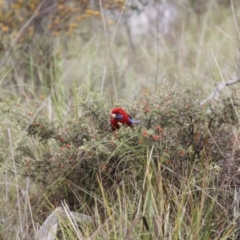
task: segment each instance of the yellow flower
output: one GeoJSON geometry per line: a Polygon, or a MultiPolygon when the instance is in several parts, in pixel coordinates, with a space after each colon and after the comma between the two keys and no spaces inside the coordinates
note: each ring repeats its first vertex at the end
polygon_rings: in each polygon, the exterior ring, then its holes
{"type": "Polygon", "coordinates": [[[62,4],[58,4],[58,10],[63,10],[64,9],[64,5],[62,4]]]}
{"type": "Polygon", "coordinates": [[[9,31],[9,27],[5,25],[2,24],[1,27],[2,31],[5,32],[5,33],[9,31]]]}
{"type": "Polygon", "coordinates": [[[79,26],[75,23],[70,23],[69,26],[70,29],[75,29],[79,26]]]}

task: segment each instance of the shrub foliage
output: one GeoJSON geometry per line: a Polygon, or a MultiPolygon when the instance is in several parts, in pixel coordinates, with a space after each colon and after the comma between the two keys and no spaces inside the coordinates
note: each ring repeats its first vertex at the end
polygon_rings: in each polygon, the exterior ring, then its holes
{"type": "MultiPolygon", "coordinates": [[[[186,200],[198,202],[200,188],[206,187],[207,202],[217,201],[219,204],[214,205],[216,215],[208,216],[210,221],[219,221],[219,210],[225,218],[231,218],[232,210],[231,206],[234,197],[233,190],[240,185],[239,173],[239,153],[237,149],[238,106],[238,100],[233,97],[205,106],[200,106],[197,95],[188,90],[180,94],[176,90],[164,96],[144,96],[140,102],[135,102],[130,106],[121,101],[117,105],[127,110],[133,118],[141,119],[141,124],[132,128],[121,126],[120,130],[112,132],[109,122],[109,108],[102,98],[96,97],[91,100],[82,96],[79,108],[83,114],[77,118],[71,118],[63,124],[58,121],[50,122],[46,116],[40,114],[30,119],[4,107],[1,109],[7,114],[13,114],[17,115],[18,124],[28,133],[18,147],[17,161],[23,176],[31,178],[42,190],[36,205],[40,209],[42,198],[47,196],[51,203],[56,204],[61,200],[65,200],[74,209],[79,208],[82,201],[89,206],[88,211],[93,207],[95,196],[101,196],[102,187],[109,198],[114,198],[116,191],[123,183],[130,200],[140,194],[143,198],[146,190],[144,186],[144,176],[147,168],[150,167],[152,172],[151,184],[158,189],[158,179],[161,175],[163,180],[162,193],[156,192],[156,196],[164,196],[171,205],[173,212],[178,210],[177,203],[173,200],[176,194],[181,195],[183,183],[192,184],[193,198],[186,200]],[[231,194],[226,194],[227,190],[231,194]]],[[[225,223],[221,221],[216,226],[223,228],[225,223]]],[[[82,205],[80,211],[86,211],[82,205]]],[[[192,210],[189,204],[189,215],[192,210]]],[[[209,208],[204,210],[208,214],[209,208]]]]}

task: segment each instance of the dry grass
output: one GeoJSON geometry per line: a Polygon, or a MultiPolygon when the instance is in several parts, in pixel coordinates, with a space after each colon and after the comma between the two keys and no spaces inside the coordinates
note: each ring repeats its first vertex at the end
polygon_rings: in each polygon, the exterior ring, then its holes
{"type": "MultiPolygon", "coordinates": [[[[132,109],[127,103],[131,103],[135,100],[141,101],[144,95],[166,95],[172,90],[179,94],[188,86],[198,93],[199,102],[209,95],[215,83],[225,81],[238,74],[239,57],[238,47],[239,31],[238,18],[240,10],[235,1],[231,1],[231,7],[220,6],[211,1],[205,12],[199,15],[188,9],[182,9],[174,31],[168,36],[153,39],[149,36],[141,43],[136,44],[134,51],[131,46],[125,30],[119,25],[101,25],[87,20],[81,29],[81,38],[79,32],[71,36],[61,36],[50,39],[35,37],[33,42],[23,46],[16,44],[12,55],[0,71],[1,115],[0,125],[2,130],[0,134],[1,186],[1,238],[6,239],[31,239],[38,226],[55,207],[59,205],[58,199],[52,200],[52,193],[59,188],[64,190],[56,196],[67,196],[67,188],[72,189],[72,197],[79,213],[83,211],[94,218],[94,224],[78,225],[63,218],[58,239],[76,239],[77,235],[89,239],[234,239],[234,231],[237,231],[239,219],[239,190],[232,186],[239,186],[238,180],[239,166],[238,115],[235,116],[233,126],[229,127],[229,134],[235,138],[232,154],[233,158],[213,159],[216,164],[209,163],[210,155],[200,155],[200,162],[167,165],[168,154],[159,156],[161,164],[154,165],[155,158],[153,144],[142,147],[135,168],[140,170],[138,178],[129,178],[127,184],[123,181],[106,189],[106,180],[99,175],[91,174],[97,191],[92,191],[75,182],[68,182],[63,177],[57,178],[45,187],[43,183],[27,180],[21,175],[22,163],[29,159],[19,157],[17,147],[25,141],[30,145],[38,161],[42,161],[43,155],[48,161],[62,146],[54,138],[47,142],[40,142],[34,138],[26,135],[26,131],[40,116],[46,120],[43,125],[53,121],[54,131],[62,134],[66,133],[66,126],[74,126],[85,112],[80,106],[84,92],[88,103],[94,102],[95,96],[89,92],[99,93],[106,103],[91,112],[98,111],[101,116],[105,116],[108,125],[108,109],[121,99],[121,104],[132,109]],[[48,159],[44,152],[52,154],[48,159]],[[79,191],[85,192],[85,196],[78,194],[79,191]]],[[[126,141],[133,141],[132,133],[125,129],[118,134],[122,140],[117,148],[108,159],[100,159],[107,162],[119,150],[119,159],[122,163],[136,160],[125,154],[131,151],[137,154],[136,148],[123,148],[126,141]]],[[[90,133],[95,134],[112,141],[111,133],[100,135],[97,125],[91,125],[90,133]]],[[[231,109],[227,108],[225,117],[230,120],[233,112],[238,113],[238,103],[231,109]]],[[[205,132],[204,135],[210,137],[214,146],[214,141],[223,137],[205,132]]],[[[219,152],[224,151],[222,141],[215,147],[219,152]]],[[[89,141],[88,145],[95,149],[96,143],[89,141]]],[[[231,97],[229,89],[225,94],[231,97]]],[[[238,88],[236,84],[236,93],[238,97],[238,88]]],[[[140,110],[146,106],[140,105],[140,110]]]]}

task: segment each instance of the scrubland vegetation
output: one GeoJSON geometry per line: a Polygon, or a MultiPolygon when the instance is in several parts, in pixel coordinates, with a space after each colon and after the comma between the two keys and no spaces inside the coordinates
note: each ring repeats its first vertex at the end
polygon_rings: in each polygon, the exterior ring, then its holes
{"type": "Polygon", "coordinates": [[[131,7],[123,1],[104,1],[102,5],[93,7],[88,1],[18,1],[12,2],[0,1],[0,85],[0,99],[1,127],[0,154],[1,188],[0,233],[2,239],[36,239],[38,230],[48,216],[59,206],[68,207],[72,212],[85,214],[93,220],[76,222],[70,214],[65,218],[59,215],[59,227],[55,239],[239,239],[240,158],[239,143],[239,81],[220,92],[218,97],[201,104],[218,85],[239,76],[240,7],[238,1],[181,1],[175,3],[178,14],[169,31],[163,35],[156,25],[156,35],[145,34],[140,36],[134,36],[124,22],[125,16],[131,7]],[[141,123],[133,128],[122,127],[113,133],[109,124],[109,111],[115,106],[120,106],[136,119],[141,119],[141,123]]]}

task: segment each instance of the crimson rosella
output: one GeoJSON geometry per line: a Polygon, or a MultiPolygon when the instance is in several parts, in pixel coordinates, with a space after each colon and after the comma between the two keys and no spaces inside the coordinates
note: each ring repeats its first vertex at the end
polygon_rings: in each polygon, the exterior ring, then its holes
{"type": "Polygon", "coordinates": [[[113,108],[111,112],[111,118],[110,122],[112,127],[112,130],[115,131],[115,130],[120,128],[119,122],[120,123],[122,123],[124,125],[130,126],[130,127],[134,125],[132,124],[140,123],[140,120],[133,120],[130,115],[129,115],[121,108],[113,108]]]}

